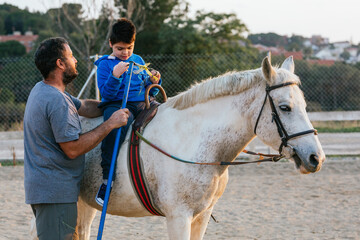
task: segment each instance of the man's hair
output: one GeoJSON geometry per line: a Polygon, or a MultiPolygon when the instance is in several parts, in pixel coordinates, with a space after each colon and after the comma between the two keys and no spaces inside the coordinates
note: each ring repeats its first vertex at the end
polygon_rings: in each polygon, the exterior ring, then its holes
{"type": "Polygon", "coordinates": [[[41,73],[44,78],[46,79],[51,71],[55,69],[56,67],[56,63],[57,59],[63,59],[63,54],[65,50],[65,44],[69,44],[68,43],[65,39],[60,37],[55,37],[57,38],[50,38],[45,40],[41,42],[39,47],[38,48],[35,53],[35,62],[36,66],[41,73]]]}
{"type": "Polygon", "coordinates": [[[123,42],[129,44],[134,42],[135,41],[136,29],[133,23],[129,20],[125,18],[120,18],[122,19],[119,19],[113,24],[111,33],[110,38],[110,40],[111,44],[115,44],[119,42],[123,42]]]}

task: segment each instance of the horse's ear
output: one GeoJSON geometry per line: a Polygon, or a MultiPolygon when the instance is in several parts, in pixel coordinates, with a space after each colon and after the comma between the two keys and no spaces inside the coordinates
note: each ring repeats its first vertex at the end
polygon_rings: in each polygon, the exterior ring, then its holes
{"type": "Polygon", "coordinates": [[[295,65],[293,60],[293,56],[288,57],[283,63],[282,62],[281,68],[285,69],[291,72],[292,73],[294,73],[295,65]]]}
{"type": "Polygon", "coordinates": [[[271,80],[275,75],[276,74],[272,66],[271,65],[271,61],[269,57],[270,56],[268,56],[264,58],[262,62],[262,71],[265,78],[268,82],[271,82],[271,80]]]}
{"type": "Polygon", "coordinates": [[[270,65],[271,63],[271,52],[270,50],[267,54],[267,56],[269,59],[270,65]]]}

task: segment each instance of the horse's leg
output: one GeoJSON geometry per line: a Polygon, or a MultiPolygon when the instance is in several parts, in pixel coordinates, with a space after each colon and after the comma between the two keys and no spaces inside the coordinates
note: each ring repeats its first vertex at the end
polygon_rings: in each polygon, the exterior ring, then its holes
{"type": "Polygon", "coordinates": [[[199,240],[203,239],[204,234],[205,234],[210,217],[212,212],[213,208],[210,208],[202,213],[193,220],[191,227],[191,240],[199,240]]]}
{"type": "Polygon", "coordinates": [[[96,213],[97,210],[89,206],[83,201],[82,201],[80,197],[77,205],[78,207],[77,227],[78,234],[80,240],[89,240],[90,238],[90,234],[91,226],[92,222],[95,217],[96,213]]]}
{"type": "Polygon", "coordinates": [[[191,224],[191,217],[185,216],[180,216],[182,215],[178,216],[166,216],[167,226],[169,238],[171,240],[189,240],[190,238],[191,224]]]}

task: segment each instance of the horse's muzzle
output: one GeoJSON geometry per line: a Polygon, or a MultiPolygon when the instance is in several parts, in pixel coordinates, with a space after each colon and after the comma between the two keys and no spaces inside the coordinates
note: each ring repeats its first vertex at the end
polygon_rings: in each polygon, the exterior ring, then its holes
{"type": "Polygon", "coordinates": [[[293,154],[291,158],[294,160],[296,167],[302,174],[314,173],[320,170],[325,159],[326,158],[321,155],[316,153],[310,154],[306,157],[301,158],[295,149],[293,147],[293,154]]]}

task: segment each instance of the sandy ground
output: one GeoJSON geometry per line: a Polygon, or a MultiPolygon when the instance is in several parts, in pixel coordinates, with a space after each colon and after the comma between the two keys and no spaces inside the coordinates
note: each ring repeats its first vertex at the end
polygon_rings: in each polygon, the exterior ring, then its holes
{"type": "MultiPolygon", "coordinates": [[[[230,179],[226,191],[215,207],[213,214],[220,223],[210,220],[204,239],[360,239],[360,159],[349,158],[345,159],[328,159],[319,173],[308,175],[301,175],[295,171],[292,162],[270,163],[264,163],[260,165],[250,165],[230,167],[230,179]]],[[[0,239],[29,239],[29,224],[32,214],[29,206],[24,203],[23,174],[23,166],[15,167],[0,167],[0,239]]],[[[103,239],[167,239],[165,219],[161,217],[133,218],[126,218],[107,215],[103,239]]],[[[100,216],[99,211],[92,226],[92,239],[96,239],[100,216]]]]}

